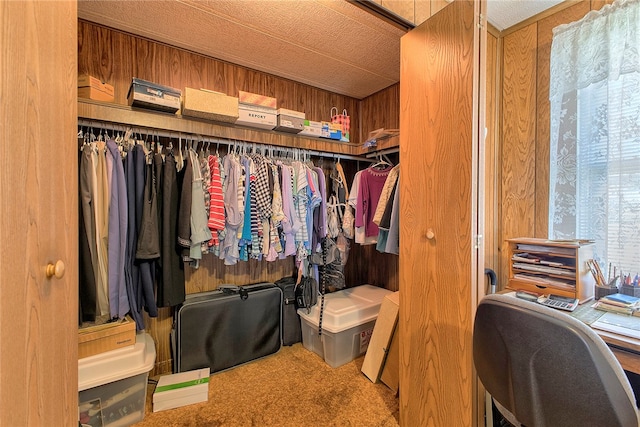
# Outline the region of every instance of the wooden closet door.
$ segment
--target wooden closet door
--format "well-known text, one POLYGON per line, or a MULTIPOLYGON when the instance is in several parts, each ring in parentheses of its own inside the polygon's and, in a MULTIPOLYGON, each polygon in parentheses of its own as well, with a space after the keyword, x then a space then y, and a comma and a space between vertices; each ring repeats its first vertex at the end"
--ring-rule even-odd
POLYGON ((0 1, 0 202, 3 208, 0 229, 0 426, 77 426, 78 374, 77 365, 78 267, 77 131, 77 14, 75 1, 22 1, 0 1), (52 277, 46 277, 47 264, 58 263, 52 277))
POLYGON ((481 221, 481 201, 478 190, 483 187, 480 157, 479 128, 484 135, 479 106, 484 104, 481 94, 484 88, 481 72, 486 38, 486 24, 481 28, 480 8, 485 6, 477 1, 456 0, 403 37, 401 43, 400 114, 400 198, 401 204, 400 247, 400 425, 405 426, 477 426, 479 415, 477 385, 472 359, 472 327, 478 295, 478 279, 483 276, 482 253, 477 242, 481 221))

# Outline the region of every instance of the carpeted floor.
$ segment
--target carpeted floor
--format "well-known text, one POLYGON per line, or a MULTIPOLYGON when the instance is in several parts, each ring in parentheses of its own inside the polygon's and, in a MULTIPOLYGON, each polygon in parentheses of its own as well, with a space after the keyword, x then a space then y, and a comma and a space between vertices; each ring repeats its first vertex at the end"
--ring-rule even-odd
POLYGON ((364 356, 335 369, 326 364, 318 355, 305 349, 300 343, 289 347, 284 347, 276 354, 211 376, 209 386, 209 402, 153 413, 152 404, 153 384, 148 388, 145 418, 135 427, 154 426, 297 426, 399 426, 399 413, 398 400, 392 391, 382 383, 374 384, 360 372, 364 356))

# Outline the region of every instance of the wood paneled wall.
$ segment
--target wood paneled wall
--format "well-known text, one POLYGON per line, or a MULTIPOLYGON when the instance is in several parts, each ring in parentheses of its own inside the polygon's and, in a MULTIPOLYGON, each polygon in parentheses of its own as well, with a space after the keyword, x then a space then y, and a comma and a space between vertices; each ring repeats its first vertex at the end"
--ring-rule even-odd
MULTIPOLYGON (((204 88, 221 92, 231 96, 238 96, 239 90, 252 92, 277 98, 279 107, 305 112, 308 119, 317 121, 330 119, 331 107, 336 106, 341 111, 346 108, 351 117, 351 125, 353 129, 359 129, 359 100, 226 62, 128 34, 80 20, 78 24, 78 74, 87 73, 99 78, 114 86, 115 96, 115 103, 126 105, 129 86, 133 77, 140 78, 183 90, 187 87, 196 88, 204 88)), ((359 142, 356 134, 353 143, 359 142)))
POLYGON ((395 84, 385 89, 362 100, 360 104, 360 119, 359 140, 364 142, 371 131, 382 128, 389 129, 399 129, 399 84, 395 84))
POLYGON ((505 239, 519 237, 548 237, 549 179, 549 71, 552 29, 558 25, 578 20, 591 10, 598 10, 611 0, 567 1, 553 9, 503 32, 501 101, 501 185, 499 222, 501 229, 497 243, 501 261, 499 271, 499 286, 504 287, 507 281, 508 261, 505 239))
POLYGON ((499 236, 499 204, 500 178, 498 132, 500 127, 497 121, 499 105, 496 101, 500 99, 498 91, 500 87, 499 82, 500 77, 498 64, 501 40, 498 38, 496 30, 491 28, 487 35, 486 64, 486 110, 485 117, 486 135, 484 147, 484 157, 485 161, 484 168, 485 173, 484 200, 484 229, 483 234, 485 267, 497 270, 499 263, 499 258, 497 240, 499 236))
MULTIPOLYGON (((239 89, 278 98, 278 107, 304 111, 310 120, 328 120, 332 106, 346 108, 351 117, 353 144, 361 140, 362 128, 367 133, 377 127, 398 128, 398 84, 364 100, 358 100, 197 54, 80 20, 78 24, 78 74, 88 73, 114 85, 116 103, 126 105, 129 86, 133 76, 184 90, 185 87, 206 88, 237 96, 239 89), (361 108, 365 108, 367 125, 361 125, 361 108)), ((198 269, 185 268, 186 293, 202 292, 215 289, 221 284, 244 284, 271 281, 294 274, 295 268, 292 258, 273 262, 260 262, 252 260, 228 267, 214 256, 205 256, 198 269)), ((350 257, 344 273, 349 286, 368 283, 394 290, 398 289, 397 256, 377 252, 373 246, 363 247, 352 242, 350 257)), ((160 308, 158 318, 145 317, 146 324, 156 343, 156 365, 151 375, 171 372, 172 363, 169 338, 174 312, 171 308, 160 308)), ((368 163, 342 161, 350 184, 357 169, 367 167, 368 163)))

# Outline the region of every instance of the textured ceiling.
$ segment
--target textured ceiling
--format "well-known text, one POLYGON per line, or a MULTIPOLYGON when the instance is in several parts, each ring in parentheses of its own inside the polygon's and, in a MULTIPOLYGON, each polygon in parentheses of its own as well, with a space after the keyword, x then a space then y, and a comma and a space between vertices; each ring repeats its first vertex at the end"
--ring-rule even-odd
MULTIPOLYGON (((79 0, 78 5, 79 18, 186 49, 219 59, 307 84, 333 92, 361 99, 398 82, 400 70, 400 37, 406 32, 345 0, 90 0, 79 0)), ((504 29, 559 2, 551 0, 488 0, 488 20, 499 29, 504 29)))
POLYGON ((78 14, 80 18, 237 64, 360 99, 387 87, 399 81, 400 38, 404 31, 343 0, 309 0, 301 1, 253 0, 213 1, 209 0, 143 1, 116 1, 80 0, 78 4, 78 14))
POLYGON ((563 2, 565 0, 487 0, 487 14, 489 22, 501 31, 510 27, 555 5, 563 2))

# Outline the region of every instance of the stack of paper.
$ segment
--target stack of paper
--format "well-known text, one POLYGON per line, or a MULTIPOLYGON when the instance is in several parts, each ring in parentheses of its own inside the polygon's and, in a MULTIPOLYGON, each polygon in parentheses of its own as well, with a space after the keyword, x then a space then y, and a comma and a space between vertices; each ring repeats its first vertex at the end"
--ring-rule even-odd
POLYGON ((640 298, 634 296, 618 293, 604 296, 593 306, 600 310, 625 314, 635 315, 640 316, 640 298))
POLYGON ((201 369, 163 376, 159 379, 153 395, 153 412, 176 408, 190 404, 208 401, 208 390, 210 371, 209 367, 201 369))
POLYGON ((640 339, 640 321, 634 317, 630 317, 625 315, 621 315, 616 313, 606 313, 596 321, 591 324, 591 327, 602 330, 640 339))

